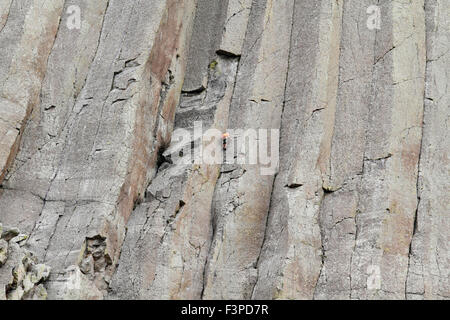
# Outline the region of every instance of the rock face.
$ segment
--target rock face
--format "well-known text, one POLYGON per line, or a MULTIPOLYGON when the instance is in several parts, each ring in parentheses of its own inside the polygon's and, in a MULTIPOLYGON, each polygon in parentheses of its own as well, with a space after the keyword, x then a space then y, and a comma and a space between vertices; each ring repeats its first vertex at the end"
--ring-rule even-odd
POLYGON ((43 283, 49 276, 51 268, 43 264, 39 264, 36 256, 31 252, 24 248, 28 238, 26 234, 21 234, 17 228, 6 227, 0 224, 0 300, 19 300, 23 299, 44 300, 47 298, 47 292, 43 283))
POLYGON ((449 130, 450 0, 391 1, 387 0, 112 0, 82 1, 0 0, 0 299, 262 299, 450 299, 450 192, 449 130))

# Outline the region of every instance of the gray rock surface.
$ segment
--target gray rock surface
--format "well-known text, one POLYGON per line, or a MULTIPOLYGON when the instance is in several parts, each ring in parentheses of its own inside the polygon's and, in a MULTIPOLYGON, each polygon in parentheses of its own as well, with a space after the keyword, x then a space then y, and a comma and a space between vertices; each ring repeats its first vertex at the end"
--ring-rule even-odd
MULTIPOLYGON (((389 0, 96 0, 0 0, 0 295, 0 299, 270 299, 450 299, 449 104, 450 0, 393 1, 389 0), (201 122, 203 132, 233 132, 237 129, 274 129, 279 131, 276 170, 268 172, 265 164, 235 163, 246 149, 218 156, 229 162, 209 164, 198 159, 209 146, 223 146, 220 136, 210 144, 196 136, 196 123, 201 122), (79 9, 79 28, 72 25, 79 9), (192 145, 194 160, 187 160, 192 145)), ((226 150, 237 147, 234 134, 227 141, 226 150)), ((260 146, 265 138, 259 135, 253 143, 260 146)))
POLYGON ((449 5, 449 1, 427 1, 425 5, 427 60, 426 66, 425 85, 423 131, 417 188, 418 204, 415 220, 413 238, 410 249, 406 287, 406 298, 411 299, 450 299, 450 276, 449 259, 450 225, 449 210, 450 206, 448 192, 450 188, 448 176, 450 168, 448 155, 449 147, 449 138, 448 121, 450 114, 450 94, 448 89, 450 84, 448 67, 450 62, 449 54, 448 56, 450 20, 440 13, 440 9, 449 5))
MULTIPOLYGON (((52 269, 47 265, 38 263, 38 258, 31 252, 24 248, 28 236, 24 234, 22 235, 17 228, 3 226, 0 239, 0 300, 45 300, 47 297, 47 291, 43 284, 48 278, 52 269)), ((0 223, 0 231, 2 230, 2 226, 0 223)))

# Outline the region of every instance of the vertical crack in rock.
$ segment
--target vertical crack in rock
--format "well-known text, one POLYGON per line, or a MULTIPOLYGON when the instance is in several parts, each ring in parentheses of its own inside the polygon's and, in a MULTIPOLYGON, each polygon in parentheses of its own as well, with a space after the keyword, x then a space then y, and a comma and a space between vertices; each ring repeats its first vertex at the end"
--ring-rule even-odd
MULTIPOLYGON (((23 20, 23 29, 17 28, 23 32, 16 35, 17 30, 13 30, 9 33, 2 32, 0 42, 9 40, 4 52, 6 59, 10 59, 8 71, 1 70, 0 75, 4 76, 0 83, 0 102, 2 106, 0 110, 0 133, 3 138, 0 144, 0 182, 1 184, 17 153, 24 128, 28 118, 34 107, 38 104, 40 87, 47 68, 47 59, 52 47, 59 24, 59 19, 63 6, 64 0, 42 2, 36 0, 26 4, 23 8, 23 12, 16 12, 17 8, 12 9, 20 16, 13 18, 23 20), (36 20, 41 22, 36 26, 36 20), (9 41, 13 42, 12 46, 9 41)), ((6 64, 1 64, 3 69, 6 64)))
MULTIPOLYGON (((371 86, 366 89, 370 92, 370 96, 367 99, 368 108, 364 117, 364 133, 360 143, 362 143, 362 151, 361 170, 358 174, 358 180, 356 181, 358 194, 358 207, 357 207, 354 221, 355 227, 355 233, 352 251, 350 256, 349 289, 348 298, 352 299, 354 257, 356 256, 357 240, 359 236, 360 229, 359 216, 361 210, 359 205, 360 203, 359 185, 361 185, 362 177, 365 171, 366 148, 365 147, 369 138, 368 132, 369 122, 369 117, 371 110, 371 108, 374 104, 375 98, 378 92, 376 86, 376 75, 375 70, 376 64, 380 59, 376 56, 377 49, 380 45, 383 46, 383 41, 378 41, 379 37, 379 29, 373 30, 372 51, 368 56, 370 57, 369 63, 372 65, 367 68, 371 70, 369 85, 371 86)), ((380 0, 378 0, 376 5, 377 5, 381 12, 380 0)), ((392 32, 391 25, 387 24, 390 32, 392 32)), ((359 28, 358 30, 358 36, 359 34, 359 28)))
POLYGON ((226 17, 226 12, 229 2, 233 2, 233 0, 198 0, 196 18, 194 22, 193 35, 190 45, 190 52, 186 75, 183 86, 183 92, 195 92, 206 88, 208 79, 208 66, 213 59, 216 52, 221 41, 220 37, 226 17))
POLYGON ((322 250, 319 222, 319 210, 323 195, 322 179, 327 170, 334 118, 339 65, 339 48, 342 10, 342 2, 329 1, 309 2, 304 1, 295 6, 293 31, 290 58, 290 66, 281 131, 280 158, 280 171, 275 181, 268 223, 267 238, 263 246, 259 266, 259 277, 255 287, 253 298, 258 299, 274 298, 279 299, 312 299, 322 264, 321 254, 322 250))
POLYGON ((23 299, 44 300, 47 296, 47 292, 44 286, 44 283, 48 277, 50 272, 50 267, 39 263, 37 257, 31 252, 24 248, 28 239, 28 235, 20 233, 19 229, 3 226, 0 222, 0 300, 19 300, 23 299))
POLYGON ((228 0, 226 19, 224 23, 221 42, 220 46, 217 52, 223 55, 234 56, 241 56, 249 17, 252 5, 252 0, 228 0))
MULTIPOLYGON (((129 224, 127 237, 117 272, 111 287, 111 298, 134 297, 152 299, 162 298, 183 299, 199 299, 204 294, 207 260, 213 233, 212 211, 214 190, 220 173, 220 164, 209 165, 205 163, 172 163, 170 155, 191 153, 190 147, 195 146, 194 156, 199 154, 198 146, 204 144, 195 136, 182 146, 177 145, 177 141, 173 141, 163 154, 164 160, 154 180, 147 189, 147 197, 143 204, 137 207, 129 224), (145 252, 149 252, 151 257, 139 265, 135 265, 136 257, 140 257, 145 252), (127 274, 131 268, 135 271, 131 275, 127 274)), ((185 129, 192 135, 195 121, 202 121, 203 130, 214 128, 224 131, 228 127, 229 109, 236 83, 236 75, 240 51, 238 40, 244 37, 247 26, 245 15, 240 18, 240 28, 220 28, 226 14, 235 11, 236 1, 200 1, 194 25, 182 98, 175 116, 175 136, 178 129, 185 129), (233 48, 227 47, 215 38, 220 34, 226 39, 232 39, 233 48), (206 22, 214 22, 215 28, 205 29, 206 22)), ((216 144, 222 143, 216 140, 216 144)))
MULTIPOLYGON (((80 32, 71 31, 61 22, 48 64, 52 66, 47 72, 41 90, 40 108, 35 108, 32 113, 28 124, 24 131, 23 143, 5 183, 9 188, 20 189, 40 197, 44 202, 38 213, 41 214, 45 206, 52 181, 56 178, 55 170, 58 166, 49 164, 50 161, 58 161, 53 155, 60 152, 60 146, 66 145, 56 139, 63 134, 67 123, 67 116, 73 106, 74 100, 85 83, 88 69, 95 55, 92 50, 97 50, 99 43, 97 39, 99 25, 103 23, 103 19, 105 0, 84 8, 87 13, 94 13, 90 15, 86 14, 80 32), (67 51, 69 43, 78 45, 86 49, 80 52, 75 50, 67 51), (62 73, 59 68, 53 67, 59 63, 64 63, 66 72, 62 73), (84 37, 89 25, 90 37, 84 37), (78 64, 71 64, 71 61, 78 61, 78 64)), ((8 221, 14 216, 20 216, 15 208, 15 203, 22 202, 24 195, 10 192, 8 196, 1 199, 0 205, 5 213, 4 219, 8 221)), ((30 216, 29 220, 36 224, 36 218, 30 216)), ((30 199, 25 202, 29 208, 30 199)), ((35 210, 28 210, 30 215, 35 210)))
MULTIPOLYGON (((214 189, 219 175, 219 165, 198 164, 173 162, 173 157, 182 151, 184 157, 188 156, 192 144, 198 145, 201 141, 192 137, 181 148, 175 139, 162 154, 162 160, 156 176, 147 189, 146 196, 143 203, 137 207, 128 224, 128 230, 117 271, 113 278, 110 294, 110 299, 123 298, 156 299, 200 299, 203 289, 203 280, 206 261, 212 235, 211 222, 211 208, 214 189)), ((192 135, 194 131, 192 124, 199 119, 204 120, 202 124, 204 130, 211 128, 225 129, 228 116, 228 110, 234 86, 238 59, 217 56, 214 68, 210 68, 206 90, 195 93, 184 93, 175 116, 175 124, 174 137, 179 129, 187 130, 192 135)), ((194 150, 195 156, 199 150, 194 150)))
MULTIPOLYGON (((59 40, 55 48, 50 80, 55 82, 43 89, 43 104, 47 100, 54 100, 48 105, 42 105, 41 113, 35 113, 38 120, 37 134, 24 142, 24 149, 31 150, 43 140, 50 140, 43 146, 54 152, 46 152, 39 147, 15 175, 8 180, 8 184, 24 185, 24 189, 45 197, 44 209, 36 217, 36 241, 32 238, 30 242, 34 250, 42 253, 54 270, 48 284, 50 297, 81 298, 101 298, 106 286, 96 279, 92 281, 79 270, 80 252, 85 242, 96 237, 104 238, 112 267, 100 271, 107 282, 114 269, 124 235, 125 224, 136 200, 142 194, 156 164, 155 151, 163 141, 170 139, 171 125, 184 74, 184 57, 185 43, 195 2, 191 1, 181 4, 174 0, 153 2, 133 1, 125 5, 117 1, 100 1, 85 4, 81 30, 60 29, 59 40), (161 84, 169 68, 174 72, 177 84, 167 90, 166 102, 160 103, 161 84), (154 115, 160 105, 160 116, 168 120, 156 122, 154 115), (153 142, 147 133, 153 131, 153 127, 158 127, 153 142), (70 67, 61 72, 61 60, 66 62, 70 67), (63 210, 55 212, 57 208, 49 203, 60 203, 63 210), (30 166, 37 164, 38 169, 33 176, 30 166), (65 60, 75 57, 76 64, 65 60), (67 48, 72 50, 71 55, 67 55, 67 48), (113 25, 116 31, 109 32, 113 25), (67 96, 72 99, 66 104, 67 96)), ((8 212, 12 203, 1 203, 8 212)))
POLYGON ((449 0, 392 1, 388 0, 107 0, 87 1, 65 0, 0 0, 0 299, 328 299, 450 299, 449 245, 450 241, 448 133, 449 105, 449 0), (255 165, 249 151, 249 145, 257 146, 255 165), (216 147, 214 164, 206 156, 216 147), (80 15, 68 9, 77 5, 80 15), (272 161, 270 171, 263 157, 272 161), (232 136, 223 141, 225 131, 232 136))
POLYGON ((1 0, 0 3, 0 33, 2 32, 4 28, 8 21, 9 16, 11 7, 13 0, 1 0))
MULTIPOLYGON (((262 164, 229 164, 222 165, 222 173, 216 188, 214 198, 214 216, 216 227, 207 267, 206 280, 203 299, 250 299, 257 276, 256 265, 262 245, 275 172, 265 176, 262 164)), ((292 16, 293 1, 281 2, 267 0, 263 2, 253 2, 239 68, 236 85, 230 109, 229 129, 279 129, 287 70, 291 21, 288 17, 292 16)))
POLYGON ((425 2, 426 37, 427 57, 425 83, 426 87, 423 102, 424 110, 423 129, 417 185, 417 194, 418 200, 415 221, 415 227, 410 248, 405 293, 407 299, 450 299, 450 272, 448 266, 448 251, 450 220, 448 214, 449 202, 448 195, 449 183, 447 178, 449 169, 448 152, 448 129, 449 110, 448 106, 450 101, 448 68, 449 62, 449 48, 448 33, 450 29, 450 22, 443 12, 449 1, 429 0, 425 2))
POLYGON ((335 120, 328 171, 324 178, 323 185, 325 192, 320 211, 320 222, 323 252, 322 256, 323 262, 321 272, 314 295, 314 299, 350 299, 351 285, 351 267, 357 232, 356 225, 357 205, 359 198, 357 190, 364 164, 364 147, 366 139, 367 120, 372 92, 373 65, 376 30, 371 30, 366 27, 367 16, 363 14, 373 1, 345 1, 343 7, 339 78, 335 120))
MULTIPOLYGON (((95 55, 93 51, 97 50, 99 43, 96 37, 103 22, 106 1, 99 1, 82 7, 84 12, 81 31, 66 29, 65 19, 61 18, 52 52, 48 58, 49 67, 41 89, 41 106, 33 110, 29 123, 24 133, 24 139, 12 171, 6 184, 23 188, 32 194, 37 193, 43 200, 43 204, 34 218, 29 211, 29 220, 34 224, 27 247, 38 255, 40 259, 45 259, 58 226, 64 213, 65 203, 47 200, 51 185, 56 176, 56 163, 50 163, 59 159, 55 156, 60 150, 59 146, 66 145, 58 138, 64 135, 64 129, 67 123, 67 117, 79 92, 86 82, 86 75, 89 67, 95 55), (71 46, 83 47, 83 50, 66 50, 71 46), (65 72, 60 71, 63 64, 65 72), (88 31, 91 36, 85 36, 88 31), (78 61, 74 65, 71 61, 78 61)), ((20 203, 27 208, 35 203, 28 201, 23 202, 24 198, 20 193, 14 192, 8 197, 3 197, 0 202, 3 216, 8 221, 14 215, 18 214, 15 204, 20 203)), ((69 4, 67 1, 66 6, 62 12, 65 13, 69 4)))

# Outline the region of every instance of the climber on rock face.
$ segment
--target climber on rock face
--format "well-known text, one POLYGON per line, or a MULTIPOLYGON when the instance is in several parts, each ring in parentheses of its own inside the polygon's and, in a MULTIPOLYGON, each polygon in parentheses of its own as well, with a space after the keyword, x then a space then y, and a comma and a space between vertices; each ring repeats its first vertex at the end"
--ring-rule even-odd
POLYGON ((223 149, 224 150, 226 150, 227 146, 227 138, 229 137, 229 133, 225 132, 227 133, 223 133, 222 135, 223 149))

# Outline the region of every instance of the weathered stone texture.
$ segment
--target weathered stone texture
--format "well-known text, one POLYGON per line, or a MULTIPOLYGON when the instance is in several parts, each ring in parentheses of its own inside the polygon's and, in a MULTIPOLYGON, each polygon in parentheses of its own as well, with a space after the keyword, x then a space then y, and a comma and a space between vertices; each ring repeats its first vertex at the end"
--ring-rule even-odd
POLYGON ((406 286, 406 299, 450 299, 450 273, 449 262, 450 224, 449 181, 448 176, 450 171, 449 150, 449 135, 448 120, 450 115, 449 68, 450 62, 449 51, 450 21, 447 14, 450 1, 427 1, 425 7, 427 34, 427 51, 425 103, 423 126, 423 132, 417 189, 418 195, 418 205, 412 243, 410 249, 408 275, 406 286))
POLYGON ((43 284, 50 274, 51 268, 43 264, 39 264, 37 257, 23 247, 28 239, 28 235, 20 233, 19 229, 0 225, 0 300, 19 300, 23 299, 34 300, 45 300, 47 297, 47 292, 43 284))
POLYGON ((409 3, 387 2, 383 4, 382 9, 386 14, 386 23, 392 24, 392 31, 389 38, 381 36, 376 40, 374 67, 374 96, 370 107, 364 157, 364 165, 359 190, 360 196, 356 221, 356 242, 352 257, 351 276, 351 298, 366 299, 404 299, 409 249, 412 235, 417 202, 416 187, 422 128, 425 64, 425 26, 423 2, 417 1, 409 3), (368 288, 370 270, 374 267, 380 269, 380 287, 368 288), (400 20, 404 22, 400 24, 395 22, 400 20), (385 43, 378 46, 378 42, 385 43))
MULTIPOLYGON (((261 165, 231 165, 224 166, 215 191, 213 214, 215 232, 205 272, 205 287, 203 299, 250 299, 252 292, 252 286, 256 281, 257 274, 256 265, 264 237, 264 230, 273 182, 273 175, 261 175, 261 165)), ((277 2, 265 1, 259 1, 257 9, 253 10, 249 20, 249 29, 242 52, 243 56, 240 62, 233 99, 230 108, 229 128, 260 128, 279 129, 288 63, 290 34, 292 22, 288 14, 293 11, 293 1, 277 2)))
POLYGON ((321 242, 318 218, 321 200, 323 196, 322 183, 322 176, 327 171, 335 110, 338 75, 340 27, 342 11, 342 2, 319 1, 296 3, 294 13, 288 76, 285 98, 280 147, 281 151, 280 170, 275 182, 266 234, 266 238, 258 267, 259 277, 253 294, 253 298, 304 299, 312 299, 321 265, 321 242), (306 75, 299 78, 299 74, 306 75))
POLYGON ((2 30, 0 34, 2 63, 0 69, 0 133, 2 137, 0 144, 0 183, 2 182, 17 152, 24 126, 30 113, 39 102, 39 93, 42 81, 46 73, 46 63, 54 41, 64 1, 62 0, 52 1, 48 0, 42 1, 34 1, 16 2, 9 5, 3 0, 1 4, 2 16, 7 12, 6 17, 2 19, 2 30), (5 25, 7 19, 8 21, 11 15, 11 24, 5 25))
MULTIPOLYGON (((156 176, 148 187, 144 202, 135 209, 128 224, 127 236, 122 251, 118 269, 111 286, 113 298, 163 299, 200 299, 203 288, 203 272, 211 239, 212 228, 210 215, 213 195, 220 169, 218 165, 202 165, 188 163, 174 164, 165 161, 160 165, 156 176), (144 264, 136 264, 135 260, 145 260, 144 264)), ((209 126, 223 130, 226 126, 229 105, 234 84, 238 60, 218 56, 214 67, 209 70, 208 89, 204 97, 195 99, 189 94, 183 96, 175 117, 190 118, 193 122, 197 117, 188 110, 201 109, 203 113, 210 113, 214 120, 209 126)))
POLYGON ((0 0, 0 299, 272 299, 450 299, 449 140, 448 133, 449 97, 450 0, 130 0, 0 0), (279 156, 271 172, 265 164, 238 163, 248 148, 237 145, 249 128, 276 130, 249 142, 256 145, 275 136, 280 148, 269 151, 279 156), (221 157, 226 163, 209 164, 199 160, 208 146, 222 146, 221 133, 232 132, 221 157), (80 29, 69 28, 73 4, 80 8, 80 29), (199 138, 211 128, 219 135, 210 143, 199 138), (380 25, 369 24, 379 9, 380 25))
POLYGON ((104 290, 119 254, 127 220, 135 201, 144 194, 145 187, 153 174, 152 166, 156 167, 156 155, 160 144, 169 139, 174 112, 181 89, 185 66, 185 49, 188 41, 195 2, 157 1, 135 1, 124 4, 119 1, 85 2, 82 29, 70 30, 61 25, 48 64, 49 68, 42 88, 40 109, 33 114, 21 151, 5 185, 8 190, 16 190, 16 196, 2 197, 2 209, 10 213, 1 221, 10 224, 7 218, 21 214, 15 207, 18 191, 34 194, 43 200, 42 209, 29 219, 36 225, 36 235, 31 231, 30 250, 44 253, 44 258, 55 270, 48 285, 50 297, 73 296, 64 269, 82 264, 90 238, 104 238, 106 263, 91 274, 81 276, 92 278, 99 290, 104 290), (163 98, 161 93, 163 87, 167 92, 163 98))

